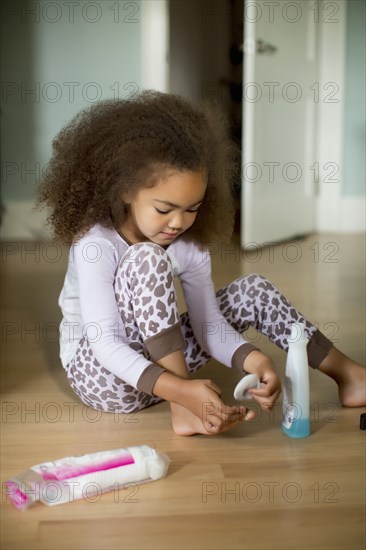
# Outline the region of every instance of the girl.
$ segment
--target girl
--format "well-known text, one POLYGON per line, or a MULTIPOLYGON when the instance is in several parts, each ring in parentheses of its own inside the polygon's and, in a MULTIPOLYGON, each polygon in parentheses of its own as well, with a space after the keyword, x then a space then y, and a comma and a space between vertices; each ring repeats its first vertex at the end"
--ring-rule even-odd
MULTIPOLYGON (((40 203, 51 207, 50 221, 58 238, 71 245, 67 274, 59 301, 63 314, 61 326, 61 360, 72 388, 84 403, 102 411, 128 413, 164 400, 170 401, 173 429, 179 435, 218 434, 254 417, 254 413, 241 406, 226 406, 220 399, 220 389, 210 380, 193 380, 189 377, 212 357, 225 365, 260 376, 261 388, 250 392, 264 410, 270 410, 280 394, 280 384, 271 359, 240 336, 251 324, 285 351, 292 321, 306 322, 303 317, 269 281, 256 274, 240 278, 215 294, 211 277, 210 262, 205 244, 230 237, 234 218, 232 187, 239 175, 236 151, 227 139, 225 126, 219 114, 205 106, 197 107, 177 96, 146 90, 132 99, 104 101, 79 114, 57 136, 47 178, 40 188, 40 203), (179 316, 174 287, 174 275, 180 277, 188 312, 179 316)), ((364 402, 365 369, 341 353, 310 322, 306 321, 309 364, 332 377, 338 383, 341 402, 347 406, 361 406, 364 402)))

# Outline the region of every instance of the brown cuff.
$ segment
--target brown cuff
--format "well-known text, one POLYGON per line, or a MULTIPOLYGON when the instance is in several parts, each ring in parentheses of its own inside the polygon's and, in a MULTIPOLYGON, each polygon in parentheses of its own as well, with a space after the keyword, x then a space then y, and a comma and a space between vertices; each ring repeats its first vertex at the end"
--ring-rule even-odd
POLYGON ((308 360, 309 364, 312 368, 318 368, 320 364, 329 352, 332 347, 333 347, 333 343, 318 330, 317 329, 310 339, 307 345, 308 360))
POLYGON ((137 383, 137 390, 141 391, 150 395, 154 395, 152 391, 158 377, 164 372, 167 371, 158 365, 151 363, 144 371, 140 377, 137 383))
POLYGON ((148 353, 151 360, 153 361, 157 361, 162 358, 179 349, 185 349, 185 344, 184 339, 181 331, 181 327, 180 323, 177 323, 173 326, 168 328, 149 338, 144 342, 144 346, 148 353))
POLYGON ((257 350, 259 349, 249 343, 244 343, 235 351, 232 357, 231 364, 232 362, 232 367, 238 370, 242 373, 245 372, 243 368, 243 365, 246 358, 252 351, 257 350))

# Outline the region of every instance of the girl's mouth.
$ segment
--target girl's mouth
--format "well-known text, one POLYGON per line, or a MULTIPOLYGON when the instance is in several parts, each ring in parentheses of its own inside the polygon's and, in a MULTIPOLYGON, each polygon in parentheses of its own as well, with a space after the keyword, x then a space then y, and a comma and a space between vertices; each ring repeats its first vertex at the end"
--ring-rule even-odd
POLYGON ((163 234, 165 238, 173 239, 179 234, 177 233, 172 233, 162 232, 162 236, 163 234))

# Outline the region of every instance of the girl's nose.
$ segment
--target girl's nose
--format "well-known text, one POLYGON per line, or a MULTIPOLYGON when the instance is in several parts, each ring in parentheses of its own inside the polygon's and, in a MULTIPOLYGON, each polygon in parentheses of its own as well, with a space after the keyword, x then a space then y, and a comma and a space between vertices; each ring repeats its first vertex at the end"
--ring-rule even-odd
POLYGON ((175 213, 173 217, 169 220, 169 228, 173 230, 179 230, 182 228, 183 222, 183 218, 181 214, 177 213, 175 213))

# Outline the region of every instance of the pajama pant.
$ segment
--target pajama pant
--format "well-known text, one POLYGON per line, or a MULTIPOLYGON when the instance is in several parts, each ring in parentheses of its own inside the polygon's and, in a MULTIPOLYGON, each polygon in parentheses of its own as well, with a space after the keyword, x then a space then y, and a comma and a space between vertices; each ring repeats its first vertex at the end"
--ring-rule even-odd
MULTIPOLYGON (((159 362, 149 355, 149 343, 159 342, 159 346, 164 350, 164 339, 160 336, 166 332, 168 341, 169 337, 169 329, 180 323, 185 345, 184 354, 188 370, 192 374, 209 361, 210 357, 199 345, 192 330, 188 313, 179 315, 177 306, 172 267, 168 254, 163 248, 152 243, 140 243, 135 246, 133 257, 135 262, 121 261, 116 271, 114 287, 117 304, 126 332, 124 340, 135 350, 154 362, 159 362)), ((291 322, 305 322, 305 335, 309 338, 308 351, 309 365, 316 369, 332 347, 332 343, 309 322, 286 299, 268 280, 257 273, 241 277, 217 292, 216 297, 221 313, 232 327, 239 333, 245 332, 249 327, 253 327, 286 352, 288 348, 287 339, 290 335, 291 322)), ((103 367, 95 356, 87 338, 80 339, 76 353, 66 368, 68 380, 74 391, 86 405, 105 412, 129 413, 162 401, 159 397, 138 390, 103 367)))

